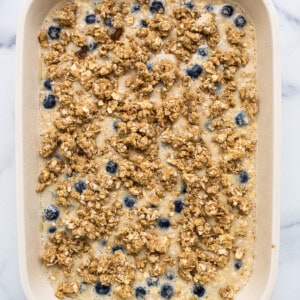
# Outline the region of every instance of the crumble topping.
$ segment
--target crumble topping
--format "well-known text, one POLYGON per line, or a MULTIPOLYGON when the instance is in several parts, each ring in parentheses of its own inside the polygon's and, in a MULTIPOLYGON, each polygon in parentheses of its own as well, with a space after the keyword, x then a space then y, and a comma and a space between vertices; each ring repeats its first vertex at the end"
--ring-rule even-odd
MULTIPOLYGON (((100 295, 116 299, 205 299, 234 299, 234 295, 243 288, 251 274, 253 262, 255 211, 255 179, 256 117, 258 110, 258 98, 256 81, 255 32, 248 17, 235 23, 235 16, 224 15, 221 1, 217 0, 209 11, 203 2, 138 0, 115 0, 89 1, 75 0, 66 2, 56 7, 47 18, 38 36, 41 47, 41 69, 43 84, 40 91, 41 106, 40 115, 41 134, 39 152, 41 164, 36 191, 40 193, 43 210, 42 231, 42 261, 47 268, 58 298, 93 299, 100 295)), ((233 5, 233 11, 243 13, 240 7, 233 5)))

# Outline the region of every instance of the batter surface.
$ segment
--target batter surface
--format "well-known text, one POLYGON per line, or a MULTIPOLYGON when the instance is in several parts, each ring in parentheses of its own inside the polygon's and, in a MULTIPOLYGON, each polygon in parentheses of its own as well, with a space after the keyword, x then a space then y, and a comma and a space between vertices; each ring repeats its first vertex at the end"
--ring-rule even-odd
POLYGON ((250 19, 238 5, 221 1, 190 1, 110 0, 94 1, 75 0, 60 4, 47 16, 38 37, 41 45, 40 130, 41 134, 40 157, 40 170, 37 189, 41 200, 41 255, 46 274, 59 299, 179 299, 186 300, 209 299, 233 299, 248 281, 253 268, 255 236, 256 136, 256 117, 258 110, 256 83, 256 44, 254 28, 250 19))

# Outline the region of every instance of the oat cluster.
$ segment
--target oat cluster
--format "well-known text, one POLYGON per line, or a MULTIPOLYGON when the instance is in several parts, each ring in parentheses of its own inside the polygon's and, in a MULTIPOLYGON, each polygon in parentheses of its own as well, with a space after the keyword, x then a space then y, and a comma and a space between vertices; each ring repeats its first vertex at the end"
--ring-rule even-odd
MULTIPOLYGON (((204 18, 200 9, 176 5, 166 12, 162 10, 145 20, 147 26, 128 31, 136 21, 134 14, 130 13, 132 3, 125 0, 103 0, 94 10, 99 22, 80 27, 79 6, 76 2, 69 2, 55 10, 55 18, 61 30, 59 39, 50 40, 45 26, 39 34, 44 72, 52 84, 52 92, 57 102, 52 115, 52 123, 42 135, 39 153, 44 162, 38 178, 37 192, 41 193, 51 186, 56 192, 55 202, 61 212, 57 224, 58 230, 49 236, 44 246, 42 260, 47 267, 57 267, 66 278, 57 287, 56 296, 62 299, 66 296, 76 296, 80 291, 81 281, 93 285, 98 282, 110 288, 114 298, 132 298, 138 274, 145 273, 158 278, 171 268, 177 270, 179 276, 189 284, 209 284, 232 259, 242 260, 248 249, 235 246, 235 239, 247 236, 247 223, 243 218, 252 212, 255 195, 253 191, 254 173, 252 183, 240 184, 237 179, 245 169, 244 161, 254 157, 256 148, 255 136, 239 129, 230 113, 238 104, 248 118, 249 123, 254 122, 259 108, 254 76, 240 86, 238 79, 249 60, 244 31, 231 25, 221 33, 214 13, 206 13, 204 18), (193 68, 192 58, 200 45, 207 44, 211 52, 201 66, 201 75, 197 78, 188 75, 186 69, 193 68), (135 199, 135 205, 128 210, 119 196, 121 192, 135 199), (180 214, 174 212, 174 198, 184 198, 184 207, 180 214), (156 226, 163 217, 170 221, 170 228, 162 230, 156 226), (100 253, 94 245, 105 240, 108 248, 100 253), (222 33, 228 45, 227 50, 218 47, 222 33), (117 168, 112 172, 107 171, 107 162, 113 162, 117 168), (80 180, 86 184, 81 190, 74 188, 80 180), (116 131, 106 136, 107 124, 116 131), (169 250, 177 248, 179 253, 174 256, 169 250), (120 250, 112 251, 113 245, 120 245, 120 250), (106 26, 109 19, 112 26, 106 26)), ((237 291, 231 286, 225 286, 218 292, 223 299, 232 299, 237 291)), ((175 287, 174 298, 181 299, 180 290, 175 287)), ((149 2, 140 0, 141 7, 148 7, 149 2)), ((41 100, 49 93, 41 90, 41 100)), ((190 299, 198 299, 191 295, 190 299)))

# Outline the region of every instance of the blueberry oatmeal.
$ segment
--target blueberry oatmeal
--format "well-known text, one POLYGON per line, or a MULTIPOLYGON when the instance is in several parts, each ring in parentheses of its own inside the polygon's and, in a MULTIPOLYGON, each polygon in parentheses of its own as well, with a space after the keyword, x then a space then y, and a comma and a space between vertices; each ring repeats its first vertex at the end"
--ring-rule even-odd
POLYGON ((251 274, 254 262, 256 181, 256 117, 258 110, 256 83, 256 57, 255 32, 250 19, 241 8, 234 4, 221 1, 137 0, 77 0, 61 3, 48 15, 38 36, 41 47, 40 121, 41 141, 39 152, 41 158, 37 189, 41 200, 41 227, 42 261, 49 281, 55 290, 56 297, 62 299, 179 299, 186 300, 209 299, 232 299, 246 284, 251 274))

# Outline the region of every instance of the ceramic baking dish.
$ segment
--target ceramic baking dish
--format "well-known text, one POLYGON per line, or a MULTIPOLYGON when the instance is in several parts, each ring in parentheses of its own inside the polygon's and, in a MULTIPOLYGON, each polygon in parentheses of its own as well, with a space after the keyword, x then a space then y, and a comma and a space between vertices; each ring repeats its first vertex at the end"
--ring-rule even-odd
MULTIPOLYGON (((248 300, 270 299, 275 282, 277 270, 279 247, 279 182, 280 148, 280 99, 281 91, 280 86, 279 51, 277 26, 275 12, 270 0, 236 0, 235 2, 245 9, 252 18, 257 31, 258 79, 260 103, 260 111, 258 119, 257 183, 257 233, 255 265, 253 273, 247 285, 235 299, 248 300)), ((48 13, 61 0, 30 0, 23 12, 20 22, 17 37, 17 67, 16 122, 17 201, 18 211, 18 228, 20 268, 22 283, 27 299, 34 300, 46 300, 55 299, 53 291, 46 279, 39 259, 40 247, 40 218, 39 197, 35 192, 38 170, 38 147, 39 143, 38 120, 39 64, 39 47, 37 35, 44 19, 48 13)))

